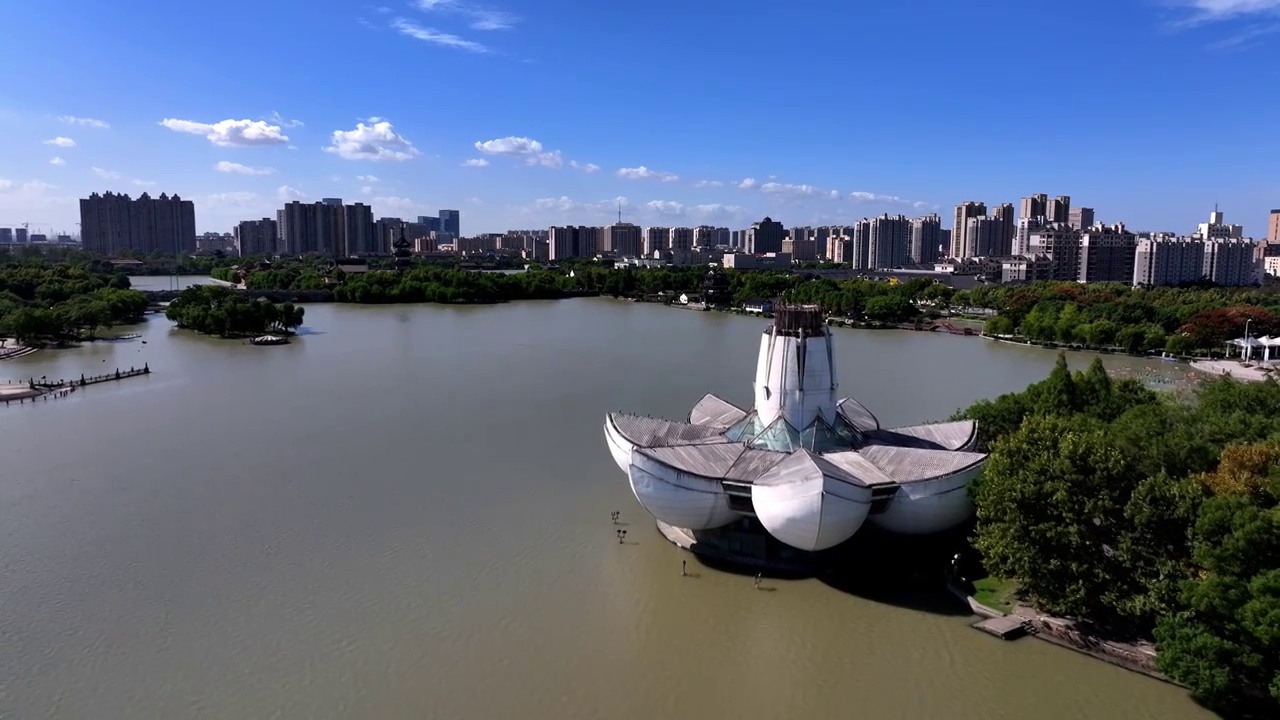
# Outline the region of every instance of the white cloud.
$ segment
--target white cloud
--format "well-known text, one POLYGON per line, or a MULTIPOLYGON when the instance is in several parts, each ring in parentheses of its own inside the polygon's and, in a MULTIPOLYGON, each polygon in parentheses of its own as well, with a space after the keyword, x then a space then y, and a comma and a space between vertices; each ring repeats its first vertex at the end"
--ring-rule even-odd
POLYGON ((72 138, 61 136, 60 136, 44 141, 44 144, 64 148, 76 147, 76 143, 72 138))
POLYGON ((519 18, 512 13, 479 6, 460 0, 416 0, 413 4, 416 8, 425 12, 456 14, 468 17, 470 27, 475 30, 490 31, 511 29, 519 22, 519 18))
POLYGON ((375 176, 371 175, 357 175, 356 178, 357 181, 368 183, 376 183, 380 182, 379 178, 375 176))
POLYGON ((354 130, 346 131, 337 130, 332 133, 330 145, 323 150, 349 160, 394 161, 403 161, 411 159, 422 154, 408 140, 396 132, 390 122, 382 118, 372 117, 366 122, 359 122, 354 130))
POLYGON ((276 195, 278 200, 286 202, 307 199, 306 193, 286 185, 283 185, 277 188, 276 195))
POLYGON ((525 137, 508 136, 508 137, 485 141, 478 141, 474 143, 474 147, 481 152, 487 154, 520 156, 535 155, 544 151, 541 142, 525 137))
POLYGON ((715 188, 722 187, 723 183, 720 181, 706 180, 702 180, 695 183, 695 188, 709 188, 707 187, 715 188))
POLYGON ((1280 23, 1266 25, 1251 24, 1240 31, 1226 38, 1210 43, 1205 46, 1209 50, 1221 51, 1230 50, 1243 50, 1258 44, 1253 41, 1266 36, 1280 32, 1280 23))
POLYGON ((475 142, 474 147, 483 154, 492 155, 500 155, 524 158, 527 165, 539 165, 557 170, 563 166, 563 159, 561 151, 545 151, 541 142, 525 137, 509 136, 504 138, 475 142))
POLYGON ((652 170, 643 165, 635 168, 622 168, 617 171, 617 176, 628 179, 656 179, 666 182, 672 182, 680 179, 677 175, 672 173, 652 170))
POLYGON ((835 191, 829 191, 806 184, 793 184, 773 182, 763 183, 759 188, 762 193, 800 198, 801 197, 825 197, 834 199, 839 197, 839 193, 835 191))
POLYGON ((600 171, 600 166, 593 163, 580 163, 576 161, 570 161, 570 167, 581 170, 587 173, 594 173, 600 171))
POLYGON ((864 204, 873 203, 904 206, 919 210, 930 209, 934 207, 931 203, 920 201, 913 201, 892 195, 861 191, 856 191, 849 194, 848 198, 856 204, 864 204))
POLYGON ((661 215, 676 216, 682 215, 685 210, 685 206, 679 202, 673 201, 667 201, 655 200, 646 203, 645 207, 654 212, 661 215))
POLYGON ((488 53, 490 49, 481 43, 464 39, 456 35, 442 32, 433 28, 424 27, 403 18, 396 18, 390 23, 391 27, 404 35, 429 43, 480 54, 488 53))
POLYGON ((363 186, 360 190, 360 194, 370 195, 374 193, 375 189, 371 186, 363 186))
POLYGON ((751 189, 757 187, 757 181, 753 178, 749 177, 737 182, 736 185, 739 189, 751 189))
POLYGON ((55 156, 48 161, 52 165, 58 166, 65 165, 65 161, 61 157, 55 156))
POLYGON ((91 167, 91 171, 100 178, 112 180, 117 180, 122 177, 121 173, 100 168, 95 166, 96 167, 91 167))
POLYGON ((305 125, 302 121, 294 119, 286 119, 277 111, 273 111, 266 120, 282 127, 287 128, 302 127, 305 125))
POLYGON ((244 206, 258 203, 258 197, 255 193, 249 192, 225 192, 208 195, 206 199, 209 204, 217 206, 244 206))
POLYGON ((419 204, 407 198, 392 196, 387 197, 374 197, 370 202, 371 206, 379 216, 386 216, 388 212, 410 214, 416 213, 420 208, 419 204))
POLYGON ((58 120, 66 124, 103 129, 107 129, 111 126, 107 122, 92 118, 79 117, 70 115, 59 116, 58 120))
POLYGON ((612 214, 617 211, 618 207, 626 208, 630 207, 630 201, 625 197, 616 197, 612 199, 595 202, 583 202, 575 201, 565 195, 558 198, 546 198, 535 200, 531 209, 541 211, 551 211, 563 213, 574 213, 586 215, 612 214))
POLYGON ((687 208, 690 215, 700 215, 706 217, 737 217, 745 215, 747 212, 744 208, 734 205, 712 204, 702 204, 687 208))
POLYGON ((472 204, 479 205, 483 204, 483 200, 478 197, 472 197, 468 199, 472 204))
POLYGON ((215 169, 219 172, 225 173, 255 176, 274 174, 276 172, 273 168, 265 167, 254 167, 227 161, 220 161, 215 165, 215 169))
POLYGON ((280 125, 273 125, 263 120, 233 119, 222 120, 212 124, 180 119, 166 118, 161 121, 160 125, 175 132, 202 135, 215 145, 226 147, 233 146, 254 146, 286 144, 289 139, 282 131, 280 125))
POLYGON ((1218 21, 1247 16, 1276 15, 1280 14, 1280 0, 1175 0, 1174 4, 1186 8, 1191 14, 1177 23, 1178 26, 1187 27, 1218 21))
POLYGON ((156 181, 150 181, 138 179, 133 179, 131 182, 133 185, 141 187, 152 187, 156 185, 156 181))
POLYGON ((56 186, 39 180, 30 180, 19 184, 7 179, 0 179, 0 211, 5 216, 11 216, 10 213, 25 213, 43 208, 54 208, 61 209, 74 204, 75 198, 71 197, 52 195, 46 191, 56 189, 56 186))
POLYGON ((461 165, 464 167, 485 167, 489 165, 489 161, 483 158, 467 159, 461 165))

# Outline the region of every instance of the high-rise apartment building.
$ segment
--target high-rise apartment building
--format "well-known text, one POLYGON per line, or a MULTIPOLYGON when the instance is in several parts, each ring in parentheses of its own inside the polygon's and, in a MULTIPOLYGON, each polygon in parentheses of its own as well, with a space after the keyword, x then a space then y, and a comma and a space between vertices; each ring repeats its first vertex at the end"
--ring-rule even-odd
POLYGON ((773 220, 766 216, 762 221, 754 223, 748 231, 746 252, 750 254, 779 253, 782 249, 782 243, 786 236, 786 232, 782 223, 773 220))
POLYGON ((1011 254, 1016 228, 1015 208, 1012 203, 1004 203, 994 209, 993 216, 1001 225, 999 250, 993 256, 1007 256, 1011 254))
POLYGON ((1047 223, 1030 232, 1028 255, 1047 255, 1050 259, 1050 266, 1047 279, 1058 281, 1077 281, 1080 276, 1081 233, 1066 223, 1047 223))
POLYGON ((28 228, 15 228, 14 231, 15 235, 14 240, 16 244, 28 244, 28 228))
POLYGON ((618 222, 605 227, 602 233, 602 241, 599 248, 601 252, 610 253, 619 258, 639 256, 642 252, 642 235, 640 226, 629 223, 618 222))
POLYGON ((598 251, 601 228, 584 226, 566 226, 564 227, 551 227, 548 232, 549 240, 550 260, 559 260, 577 257, 595 257, 598 251))
POLYGON ((443 209, 439 211, 439 219, 440 225, 439 232, 451 239, 456 238, 460 236, 460 211, 447 209, 443 209))
POLYGON ((1144 287, 1175 286, 1196 282, 1202 279, 1204 271, 1205 243, 1199 238, 1161 237, 1145 237, 1136 240, 1135 263, 1132 285, 1144 287))
POLYGON ((1011 255, 1018 256, 1025 256, 1031 254, 1030 235, 1043 226, 1043 216, 1035 216, 1031 217, 1020 217, 1017 222, 1014 240, 1011 249, 1011 255))
POLYGON ((692 228, 684 227, 673 227, 670 232, 670 242, 669 249, 674 253, 688 253, 694 247, 694 232, 692 228))
POLYGON ((1048 208, 1048 196, 1045 194, 1035 194, 1021 199, 1019 218, 1024 219, 1031 219, 1042 218, 1046 216, 1048 208))
POLYGON ((942 253, 942 231, 940 218, 936 213, 928 216, 912 219, 910 223, 910 243, 908 254, 911 263, 934 263, 939 259, 942 253))
POLYGON ((1243 229, 1242 225, 1226 224, 1225 219, 1225 214, 1215 208, 1210 217, 1209 222, 1198 224, 1196 235, 1205 240, 1220 239, 1239 239, 1243 237, 1243 229))
POLYGON ((13 244, 13 232, 12 228, 4 227, 0 229, 0 244, 13 244))
POLYGON ((1081 282, 1110 282, 1131 283, 1134 276, 1137 239, 1135 235, 1127 230, 1123 224, 1112 226, 1095 226, 1080 233, 1080 249, 1079 272, 1077 279, 1081 282))
POLYGON ((1055 223, 1068 223, 1070 219, 1070 196, 1059 196, 1048 201, 1045 216, 1047 221, 1055 223))
POLYGON ((1069 210, 1069 223, 1074 227, 1082 230, 1090 228, 1095 224, 1095 209, 1082 207, 1069 210))
POLYGON ((1272 209, 1269 214, 1266 239, 1267 244, 1280 244, 1280 209, 1272 209))
POLYGON ((957 205, 955 209, 951 246, 949 256, 955 258, 966 258, 976 256, 975 246, 968 234, 968 221, 973 218, 985 216, 987 211, 984 202, 967 201, 957 205))
POLYGON ((645 227, 642 231, 642 253, 644 257, 651 258, 658 252, 665 252, 670 249, 671 229, 666 227, 645 227))
POLYGON ((343 251, 346 256, 352 256, 374 254, 380 253, 381 249, 376 230, 372 207, 361 202, 343 207, 344 239, 344 246, 343 251))
POLYGON ((346 247, 345 234, 344 211, 341 199, 329 198, 316 203, 313 211, 316 215, 316 228, 317 234, 314 252, 324 255, 339 255, 343 253, 346 247))
POLYGON ((966 249, 968 254, 963 257, 999 257, 1009 254, 1004 251, 1005 225, 1004 221, 990 216, 983 215, 968 218, 964 227, 966 249))
POLYGON ((291 255, 298 255, 317 252, 318 240, 317 218, 313 204, 293 201, 286 204, 281 210, 277 211, 277 220, 280 234, 279 253, 291 255))
POLYGON ((794 261, 801 262, 812 262, 818 260, 817 245, 816 241, 810 238, 805 238, 802 233, 801 239, 789 238, 783 241, 783 252, 790 255, 794 261))
POLYGON ((241 257, 270 256, 275 254, 279 237, 277 221, 269 218, 258 220, 242 221, 235 227, 234 238, 237 252, 241 257))
MULTIPOLYGON (((192 253, 196 251, 196 239, 194 209, 192 201, 162 194, 155 199, 145 192, 135 200, 124 194, 107 193, 100 195, 96 192, 80 201, 81 231, 83 245, 86 252, 109 256, 128 250, 141 252, 192 253)), ((19 234, 25 238, 25 228, 19 234)))
POLYGON ((1255 243, 1251 240, 1239 238, 1216 238, 1205 241, 1204 252, 1203 277, 1217 285, 1226 286, 1238 286, 1249 285, 1257 282, 1259 263, 1255 257, 1255 243))
POLYGON ((728 228, 708 226, 703 225, 694 228, 694 247, 709 248, 730 245, 730 232, 728 228))
POLYGON ((890 269, 900 267, 908 262, 911 239, 911 222, 903 215, 894 216, 884 215, 863 221, 869 223, 867 252, 870 269, 890 269))

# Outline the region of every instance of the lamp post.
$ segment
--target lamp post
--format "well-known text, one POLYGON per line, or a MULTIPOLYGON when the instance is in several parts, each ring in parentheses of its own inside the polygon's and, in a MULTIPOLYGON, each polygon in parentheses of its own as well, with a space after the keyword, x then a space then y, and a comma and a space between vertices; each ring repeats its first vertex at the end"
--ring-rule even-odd
POLYGON ((1244 350, 1246 360, 1251 359, 1251 353, 1249 328, 1252 318, 1246 320, 1245 327, 1244 350))

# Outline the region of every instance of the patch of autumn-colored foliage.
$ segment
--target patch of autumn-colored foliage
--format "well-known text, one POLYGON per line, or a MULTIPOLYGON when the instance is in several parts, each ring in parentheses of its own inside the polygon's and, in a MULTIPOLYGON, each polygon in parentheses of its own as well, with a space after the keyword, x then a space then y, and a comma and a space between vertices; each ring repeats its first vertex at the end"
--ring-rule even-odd
POLYGON ((1201 482, 1215 495, 1241 495, 1256 496, 1264 491, 1269 479, 1269 474, 1272 467, 1280 466, 1280 442, 1260 442, 1233 446, 1223 451, 1217 468, 1213 471, 1200 476, 1201 482))
POLYGON ((1248 305, 1239 305, 1231 307, 1203 310, 1190 317, 1177 332, 1189 336, 1198 348, 1224 344, 1230 340, 1243 336, 1246 323, 1250 321, 1250 335, 1256 337, 1280 332, 1280 319, 1264 308, 1248 305))

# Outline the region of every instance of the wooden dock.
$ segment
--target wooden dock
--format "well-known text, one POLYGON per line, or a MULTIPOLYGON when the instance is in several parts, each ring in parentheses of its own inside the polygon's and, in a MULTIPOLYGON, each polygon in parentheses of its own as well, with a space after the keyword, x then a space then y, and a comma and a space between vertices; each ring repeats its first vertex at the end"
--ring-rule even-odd
POLYGON ((79 379, 49 381, 44 378, 38 381, 30 377, 26 383, 9 383, 4 388, 7 392, 0 393, 0 397, 6 406, 16 401, 24 405, 29 399, 33 403, 42 397, 46 402, 51 395, 56 398, 66 396, 78 389, 97 384, 144 376, 151 374, 148 363, 142 368, 131 367, 127 370, 116 369, 114 372, 91 376, 81 375, 79 379))
POLYGON ((1015 640, 1028 634, 1030 630, 1026 621, 1022 618, 1011 616, 987 618, 975 623, 972 627, 1004 640, 1015 640))

